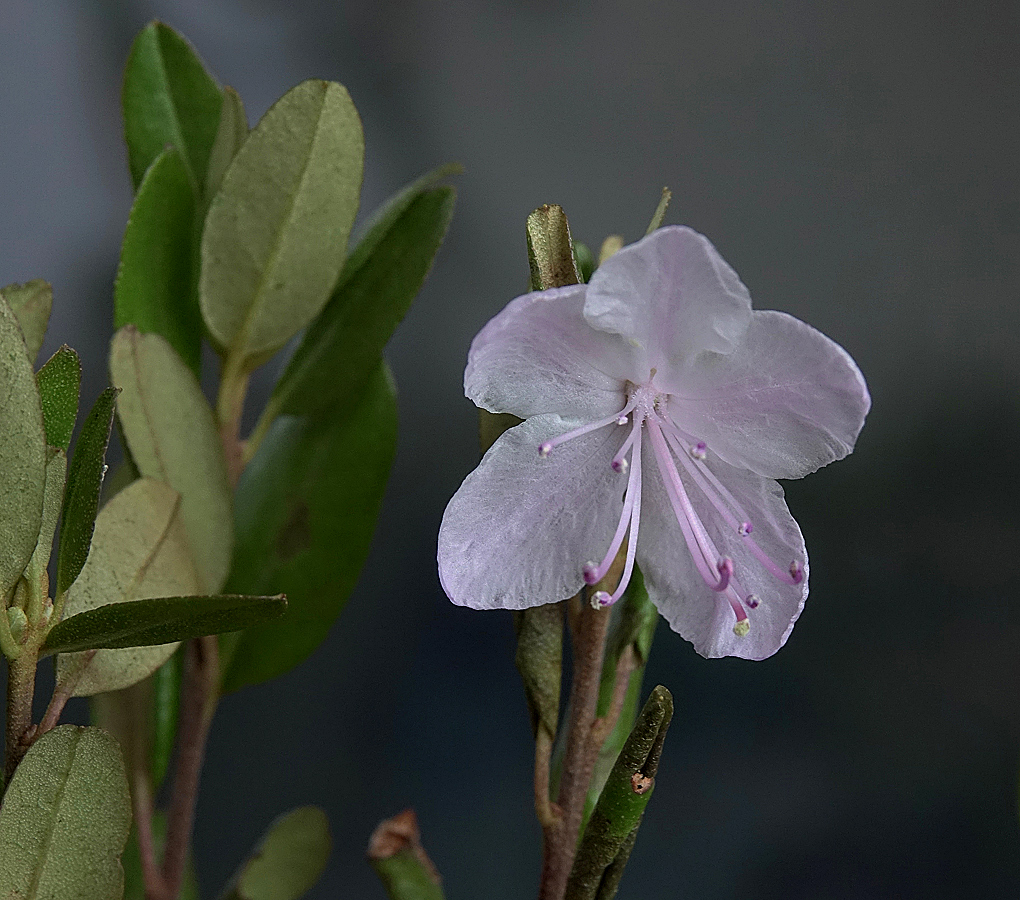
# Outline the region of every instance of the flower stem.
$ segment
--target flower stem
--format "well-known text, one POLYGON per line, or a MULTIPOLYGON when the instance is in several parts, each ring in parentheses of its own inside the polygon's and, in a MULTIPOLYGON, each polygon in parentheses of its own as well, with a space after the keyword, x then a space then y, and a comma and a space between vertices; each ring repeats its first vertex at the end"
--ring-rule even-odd
POLYGON ((573 674, 569 704, 570 714, 563 766, 557 801, 560 811, 559 826, 546 829, 544 861, 539 900, 562 900, 576 851, 586 796, 596 755, 591 749, 592 731, 595 723, 603 657, 611 612, 607 609, 595 610, 585 601, 579 614, 575 633, 573 674))
POLYGON ((180 889, 188 854, 205 746, 218 698, 219 675, 216 636, 193 639, 188 642, 185 653, 185 671, 182 692, 178 738, 178 757, 168 821, 162 873, 167 898, 176 898, 180 889))

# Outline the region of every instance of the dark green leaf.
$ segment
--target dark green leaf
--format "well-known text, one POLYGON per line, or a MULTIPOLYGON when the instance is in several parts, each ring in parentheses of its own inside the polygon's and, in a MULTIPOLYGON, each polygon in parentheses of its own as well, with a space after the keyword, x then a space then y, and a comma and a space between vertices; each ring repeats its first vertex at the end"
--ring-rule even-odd
POLYGON ((287 414, 300 414, 320 411, 352 397, 371 375, 387 341, 419 291, 446 232, 453 210, 455 191, 450 187, 431 188, 437 177, 448 173, 446 168, 401 193, 390 202, 351 255, 340 276, 338 286, 322 314, 309 326, 301 343, 277 385, 270 403, 271 410, 287 414))
POLYGON ((66 452, 69 447, 77 415, 82 370, 78 354, 67 345, 63 345, 37 373, 37 377, 47 443, 66 452))
POLYGON ((320 312, 330 297, 345 257, 349 233, 357 211, 362 178, 364 145, 360 118, 345 88, 335 83, 312 79, 296 86, 273 105, 240 148, 210 206, 202 236, 200 298, 203 318, 215 342, 249 370, 284 344, 320 312))
POLYGON ((110 604, 66 619, 53 628, 42 647, 43 654, 75 652, 93 649, 115 649, 159 645, 210 635, 240 630, 282 616, 288 604, 284 595, 268 596, 216 595, 205 597, 167 597, 110 604))
POLYGON ((43 343, 52 307, 52 289, 49 283, 41 279, 36 279, 23 284, 12 284, 0 289, 0 294, 8 303, 16 316, 25 340, 29 358, 33 365, 43 343))
POLYGON ((126 140, 131 174, 136 190, 146 171, 169 143, 183 153, 196 192, 203 181, 220 114, 221 98, 220 90, 189 43, 167 25, 155 21, 144 28, 135 39, 126 64, 122 98, 126 140))
POLYGON ((114 738, 100 729, 65 725, 44 734, 29 750, 15 772, 0 810, 0 896, 39 900, 120 900, 125 885, 120 859, 131 824, 130 798, 121 752, 114 738))
POLYGON ((170 146, 158 156, 146 172, 136 195, 125 232, 114 290, 114 323, 116 328, 130 324, 147 333, 152 332, 162 335, 195 373, 199 375, 202 326, 193 277, 197 239, 194 234, 196 209, 195 193, 181 152, 170 146))
POLYGON ((237 539, 229 590, 246 593, 285 592, 289 601, 287 617, 242 633, 232 649, 230 640, 224 642, 224 690, 232 690, 282 674, 306 658, 325 637, 352 590, 366 558, 395 451, 397 411, 393 385, 386 365, 379 363, 372 380, 346 413, 336 412, 318 418, 282 416, 278 418, 239 483, 235 499, 237 539))
POLYGON ((18 321, 5 300, 0 296, 0 524, 0 605, 6 602, 9 593, 21 576, 35 549, 41 524, 45 481, 46 447, 42 413, 36 380, 18 321))
POLYGON ((327 863, 331 848, 328 820, 322 809, 310 806, 296 809, 280 817, 271 824, 259 846, 237 873, 231 887, 223 896, 223 900, 299 900, 318 882, 327 863))
POLYGON ((220 117, 214 142, 211 149, 205 184, 204 195, 206 206, 210 202, 218 190, 229 165, 248 136, 249 128, 246 112, 241 97, 231 86, 224 86, 220 117))
POLYGON ((70 462, 62 511, 57 572, 57 596, 62 595, 78 577, 88 556, 98 508, 101 487, 106 468, 105 455, 110 436, 118 391, 109 387, 99 397, 84 422, 76 442, 75 450, 70 462))

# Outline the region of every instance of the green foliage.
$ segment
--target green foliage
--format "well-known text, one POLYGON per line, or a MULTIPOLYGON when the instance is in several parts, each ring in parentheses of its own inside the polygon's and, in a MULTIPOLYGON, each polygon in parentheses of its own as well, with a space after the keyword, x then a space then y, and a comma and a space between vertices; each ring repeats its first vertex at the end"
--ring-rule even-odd
POLYGON ((452 218, 455 189, 435 186, 440 179, 459 170, 455 167, 446 167, 429 174, 403 190, 374 215, 372 223, 344 266, 331 300, 306 334, 274 390, 268 409, 297 415, 324 410, 358 393, 372 373, 384 347, 420 289, 452 218))
POLYGON ((96 622, 129 620, 130 612, 116 609, 127 601, 197 594, 201 590, 182 522, 180 495, 165 483, 142 477, 118 493, 98 514, 91 553, 77 581, 68 592, 62 621, 51 630, 44 645, 45 652, 64 651, 57 661, 57 680, 61 681, 88 663, 74 691, 79 696, 125 688, 148 676, 172 654, 175 646, 140 646, 151 642, 140 640, 133 644, 90 643, 80 648, 70 646, 81 643, 83 634, 95 634, 96 622), (88 660, 66 653, 73 649, 90 649, 102 646, 132 647, 124 650, 103 650, 88 660), (84 631, 91 624, 93 632, 84 631))
POLYGON ((75 450, 70 463, 62 511, 57 572, 57 596, 64 594, 78 576, 88 556, 98 508, 103 477, 106 469, 105 456, 111 432, 117 393, 116 389, 109 388, 100 395, 85 420, 75 445, 75 450))
POLYGON ((35 549, 41 522, 45 479, 46 447, 42 413, 35 375, 17 318, 4 299, 0 297, 0 384, 4 399, 0 406, 0 534, 0 601, 5 601, 23 572, 35 549))
POLYGON ((221 110, 215 139, 210 153, 203 197, 204 196, 206 207, 218 190, 229 165, 248 136, 249 130, 247 115, 241 97, 232 87, 224 86, 221 110))
POLYGON ((142 334, 129 325, 116 333, 111 346, 110 365, 112 383, 122 391, 117 408, 121 429, 135 466, 141 475, 167 483, 181 495, 181 511, 191 554, 199 575, 202 593, 218 593, 228 573, 232 543, 231 495, 217 425, 196 377, 166 340, 155 334, 142 334))
POLYGON ((139 33, 131 49, 125 70, 122 99, 126 142, 133 185, 137 189, 150 165, 169 144, 180 151, 187 166, 190 179, 197 189, 203 182, 220 115, 221 93, 190 44, 167 25, 154 21, 139 33))
POLYGON ((67 452, 77 417, 82 370, 78 354, 67 345, 63 345, 37 373, 37 379, 47 444, 67 452))
POLYGON ((263 361, 316 316, 327 302, 343 263, 348 237, 357 211, 362 178, 364 144, 360 120, 347 91, 339 84, 311 79, 297 86, 273 105, 240 148, 211 203, 202 239, 200 293, 201 312, 213 340, 246 371, 263 361))
POLYGON ((569 224, 562 207, 555 205, 544 205, 529 214, 526 225, 526 232, 532 290, 541 290, 577 284, 582 280, 577 265, 569 224))
MULTIPOLYGON (((202 596, 164 597, 106 605, 65 619, 51 631, 42 649, 44 653, 73 653, 95 648, 115 650, 148 648, 198 637, 240 630, 282 616, 287 606, 285 596, 213 595, 202 596)), ((76 695, 116 689, 104 687, 86 692, 79 687, 76 695)))
POLYGON ((380 362, 371 381, 346 410, 331 411, 320 417, 280 416, 239 482, 235 500, 237 535, 234 564, 228 586, 232 592, 256 594, 282 590, 290 602, 286 618, 247 631, 223 645, 225 692, 282 674, 306 658, 321 642, 349 596, 366 558, 395 451, 397 410, 393 385, 387 368, 380 362))
POLYGON ((124 876, 120 860, 131 822, 130 800, 121 752, 114 738, 99 729, 65 725, 47 733, 32 746, 14 774, 0 810, 0 896, 44 900, 121 900, 124 876))
POLYGON ((152 700, 153 714, 151 726, 151 774, 154 787, 157 792, 168 773, 176 739, 181 685, 183 674, 183 657, 180 647, 152 676, 152 700))
POLYGON ((194 270, 196 198, 191 178, 182 153, 174 147, 168 147, 159 154, 146 171, 136 194, 125 232, 114 290, 114 326, 135 325, 140 331, 161 334, 195 373, 199 375, 202 326, 193 274, 194 270))
POLYGON ((331 850, 331 841, 327 817, 321 809, 309 806, 296 809, 280 817, 271 824, 263 839, 250 858, 243 864, 222 900, 297 900, 316 884, 325 868, 331 850))
POLYGON ((30 361, 34 363, 44 340, 52 307, 52 289, 50 284, 39 278, 23 284, 12 284, 0 289, 0 297, 6 300, 17 319, 23 334, 30 361))

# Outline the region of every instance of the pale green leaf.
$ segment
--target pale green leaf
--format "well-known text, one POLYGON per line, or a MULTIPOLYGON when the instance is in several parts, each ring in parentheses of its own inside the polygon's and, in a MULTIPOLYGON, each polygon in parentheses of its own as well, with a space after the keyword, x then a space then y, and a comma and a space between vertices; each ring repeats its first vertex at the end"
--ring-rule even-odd
POLYGON ((66 453, 69 447, 77 415, 82 371, 80 361, 75 351, 64 344, 37 373, 37 377, 47 443, 51 446, 60 448, 66 453))
POLYGON ((199 374, 202 322, 198 308, 194 266, 197 249, 195 194, 183 156, 175 147, 168 147, 155 160, 146 172, 134 200, 122 243, 120 261, 114 288, 114 327, 133 325, 143 332, 154 332, 165 337, 192 370, 199 374))
POLYGON ((318 314, 330 296, 343 262, 350 230, 357 211, 362 178, 364 145, 360 118, 346 90, 339 84, 311 79, 292 89, 271 108, 237 152, 209 209, 202 240, 200 304, 209 333, 222 349, 251 368, 281 346, 318 314))
POLYGON ((0 295, 8 302, 16 317, 23 333, 30 361, 34 362, 44 341, 52 306, 52 289, 50 284, 41 279, 36 279, 23 284, 12 284, 0 289, 0 295))
POLYGON ((251 857, 241 867, 230 890, 224 896, 224 900, 297 900, 316 884, 325 868, 331 849, 331 841, 327 816, 320 808, 308 806, 296 809, 280 817, 271 824, 265 836, 251 857))
MULTIPOLYGON (((99 513, 92 542, 92 551, 82 572, 68 593, 62 625, 78 614, 108 605, 149 598, 195 594, 199 589, 180 515, 182 499, 170 486, 152 479, 141 478, 119 492, 99 513)), ((113 650, 98 650, 89 662, 75 688, 74 695, 81 696, 128 687, 155 671, 174 651, 176 642, 160 645, 113 650)), ((60 682, 84 662, 81 654, 59 654, 57 661, 57 678, 60 682)))
POLYGON ((113 737, 99 729, 65 725, 50 731, 33 744, 13 776, 0 809, 0 897, 22 900, 121 900, 125 878, 120 861, 131 823, 130 798, 121 751, 113 737))
POLYGON ((24 574, 30 585, 41 586, 43 573, 46 572, 51 555, 55 532, 62 507, 67 471, 67 458, 63 450, 50 448, 46 470, 43 509, 40 529, 36 547, 24 574))
POLYGON ((240 95, 231 86, 224 86, 220 117, 214 142, 210 154, 205 184, 204 196, 207 205, 219 189, 227 169, 240 148, 248 137, 249 129, 247 115, 240 95))
POLYGON ((126 142, 133 184, 137 188, 150 164, 171 144, 183 153, 196 190, 203 183, 210 151, 214 139, 220 111, 220 91, 190 44, 169 26, 153 21, 140 32, 133 43, 125 68, 122 98, 126 142))
POLYGON ((213 414, 194 374, 161 336, 154 334, 141 334, 130 325, 117 332, 111 345, 110 366, 112 383, 122 390, 118 403, 119 420, 132 460, 141 475, 168 483, 181 495, 181 512, 193 558, 201 580, 199 593, 219 593, 229 569, 232 547, 231 495, 222 449, 213 414))
POLYGON ((46 447, 42 413, 36 380, 18 321, 5 299, 0 298, 0 601, 5 601, 23 572, 35 549, 41 522, 45 479, 46 447))

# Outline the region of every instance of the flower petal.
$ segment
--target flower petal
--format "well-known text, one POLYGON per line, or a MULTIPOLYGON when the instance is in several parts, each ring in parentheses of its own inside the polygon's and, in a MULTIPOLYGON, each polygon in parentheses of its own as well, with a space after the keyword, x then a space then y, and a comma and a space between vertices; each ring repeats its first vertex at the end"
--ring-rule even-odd
POLYGON ((610 415, 625 404, 624 383, 606 370, 620 369, 620 360, 631 352, 620 337, 594 330, 584 321, 583 312, 586 285, 576 285, 528 294, 515 299, 484 327, 472 343, 465 375, 465 396, 489 412, 507 412, 524 418, 547 413, 590 420, 610 415))
POLYGON ((626 429, 609 425, 558 446, 545 459, 538 455, 539 444, 573 428, 577 423, 554 415, 536 416, 504 433, 486 454, 478 467, 469 474, 447 507, 439 533, 438 559, 441 584, 453 603, 478 609, 520 609, 563 600, 576 594, 583 584, 582 568, 587 561, 603 557, 621 514, 626 477, 611 470, 611 460, 625 437, 626 429))
POLYGON ((738 345, 751 320, 750 294, 731 267, 724 261, 707 238, 686 227, 672 226, 658 229, 640 241, 617 252, 598 269, 589 284, 583 316, 594 328, 623 336, 636 350, 629 370, 616 373, 636 383, 647 382, 651 368, 657 369, 656 385, 671 393, 682 384, 683 373, 701 351, 728 353, 738 345))
POLYGON ((682 468, 680 474, 693 504, 721 556, 729 556, 734 562, 733 580, 740 584, 742 601, 751 592, 760 599, 756 609, 747 609, 751 631, 741 638, 732 631, 736 618, 725 596, 710 589, 697 572, 670 504, 650 448, 643 464, 646 475, 637 557, 651 599, 672 628, 692 643, 699 654, 709 658, 732 656, 758 660, 772 655, 786 642, 808 594, 808 571, 806 551, 800 529, 787 508, 779 483, 727 465, 711 456, 708 461, 713 472, 745 510, 754 526, 752 536, 767 555, 784 568, 794 559, 803 565, 804 579, 794 586, 774 578, 750 551, 745 539, 728 526, 682 468))
POLYGON ((800 320, 779 311, 756 311, 742 346, 729 355, 705 354, 689 373, 683 389, 670 402, 669 415, 677 425, 697 440, 702 440, 726 462, 771 478, 799 478, 850 453, 870 407, 870 397, 862 374, 848 353, 832 340, 800 320))

